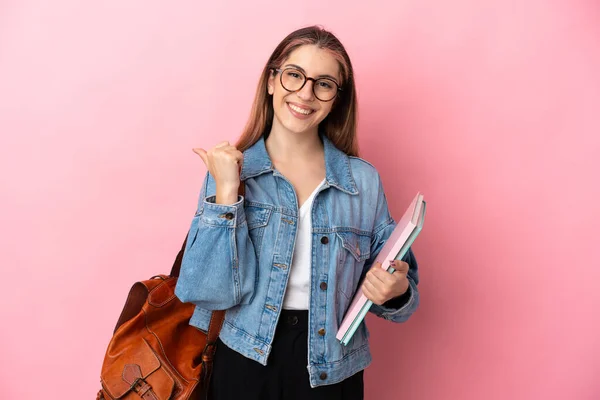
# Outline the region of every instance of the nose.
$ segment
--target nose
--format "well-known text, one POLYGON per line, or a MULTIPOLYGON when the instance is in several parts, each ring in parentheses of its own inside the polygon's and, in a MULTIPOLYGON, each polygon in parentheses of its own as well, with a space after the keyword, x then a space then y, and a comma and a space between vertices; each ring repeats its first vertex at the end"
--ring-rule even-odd
POLYGON ((298 97, 305 101, 310 101, 314 100, 314 96, 313 89, 314 82, 307 80, 305 84, 302 88, 302 89, 297 92, 298 97))

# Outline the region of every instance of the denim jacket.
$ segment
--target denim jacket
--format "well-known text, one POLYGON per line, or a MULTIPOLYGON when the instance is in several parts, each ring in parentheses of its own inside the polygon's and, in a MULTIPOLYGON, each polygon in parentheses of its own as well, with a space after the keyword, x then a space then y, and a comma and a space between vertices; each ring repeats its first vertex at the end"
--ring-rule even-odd
MULTIPOLYGON (((195 304, 196 308, 189 324, 207 331, 212 310, 227 310, 220 338, 226 345, 245 356, 262 364, 267 363, 287 284, 294 250, 299 211, 296 193, 291 183, 275 169, 266 150, 263 137, 245 152, 240 178, 245 184, 245 196, 240 196, 234 205, 215 204, 215 180, 207 173, 200 195, 197 211, 192 221, 175 293, 181 301, 195 304)), ((337 149, 329 139, 322 135, 326 169, 326 179, 316 193, 312 207, 312 254, 310 287, 307 366, 312 387, 340 382, 368 366, 371 360, 368 338, 369 334, 364 320, 346 347, 335 338, 337 330, 358 286, 396 225, 390 214, 379 174, 371 164, 359 158, 349 156, 337 149)), ((404 259, 410 266, 408 277, 410 287, 400 302, 392 300, 381 306, 373 305, 369 311, 392 322, 404 322, 416 310, 419 300, 417 288, 418 268, 414 255, 410 249, 404 259)))

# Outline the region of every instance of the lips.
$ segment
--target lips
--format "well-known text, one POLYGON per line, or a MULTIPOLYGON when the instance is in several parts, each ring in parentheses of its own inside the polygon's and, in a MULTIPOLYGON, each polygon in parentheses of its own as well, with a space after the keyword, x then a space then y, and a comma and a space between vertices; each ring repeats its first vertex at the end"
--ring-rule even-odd
POLYGON ((294 103, 288 102, 287 105, 293 115, 299 118, 305 118, 309 116, 313 113, 315 112, 315 110, 309 107, 296 103, 294 103))

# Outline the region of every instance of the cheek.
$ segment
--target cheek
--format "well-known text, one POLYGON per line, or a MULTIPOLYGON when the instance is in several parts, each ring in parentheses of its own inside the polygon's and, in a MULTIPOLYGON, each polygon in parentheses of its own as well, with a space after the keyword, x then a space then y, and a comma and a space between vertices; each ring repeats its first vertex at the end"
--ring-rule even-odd
POLYGON ((330 113, 332 109, 332 106, 329 102, 327 105, 323 106, 322 107, 320 111, 321 114, 319 120, 321 121, 327 117, 330 113))
POLYGON ((272 101, 272 105, 274 109, 275 110, 276 110, 281 107, 281 106, 283 103, 283 96, 276 89, 271 97, 270 101, 272 101))
POLYGON ((285 100, 288 94, 289 93, 280 88, 275 88, 275 90, 273 96, 274 105, 275 107, 283 105, 285 105, 285 100))

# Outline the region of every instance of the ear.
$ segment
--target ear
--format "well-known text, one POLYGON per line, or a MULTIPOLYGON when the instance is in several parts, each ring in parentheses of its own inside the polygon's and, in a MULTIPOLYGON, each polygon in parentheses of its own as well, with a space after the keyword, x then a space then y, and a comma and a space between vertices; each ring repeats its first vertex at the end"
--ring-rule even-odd
POLYGON ((273 95, 274 91, 275 83, 275 76, 274 71, 271 70, 269 73, 269 77, 267 83, 267 90, 269 95, 273 95))

